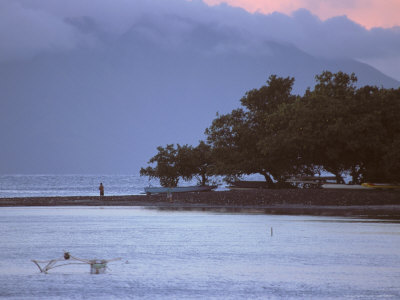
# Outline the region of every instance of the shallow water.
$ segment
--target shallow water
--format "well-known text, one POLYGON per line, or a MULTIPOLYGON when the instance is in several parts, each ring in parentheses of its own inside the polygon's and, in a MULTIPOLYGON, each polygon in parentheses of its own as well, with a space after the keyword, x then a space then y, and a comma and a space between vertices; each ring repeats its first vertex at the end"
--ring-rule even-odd
POLYGON ((36 208, 0 208, 0 298, 13 299, 166 299, 380 299, 400 299, 400 223, 388 221, 299 216, 275 216, 259 214, 238 214, 203 212, 180 212, 149 210, 143 208, 99 207, 40 207, 36 208), (43 260, 60 257, 65 249, 75 256, 88 259, 122 257, 121 261, 110 263, 106 275, 89 275, 89 265, 71 265, 50 270, 49 275, 41 274, 31 259, 43 260))

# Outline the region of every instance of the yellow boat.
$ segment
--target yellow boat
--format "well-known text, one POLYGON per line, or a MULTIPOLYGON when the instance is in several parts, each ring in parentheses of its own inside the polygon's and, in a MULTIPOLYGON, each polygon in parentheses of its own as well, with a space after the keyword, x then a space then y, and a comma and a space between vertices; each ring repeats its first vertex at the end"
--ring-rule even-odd
POLYGON ((361 185, 365 187, 373 188, 378 189, 400 189, 400 185, 396 184, 386 183, 362 183, 361 185))

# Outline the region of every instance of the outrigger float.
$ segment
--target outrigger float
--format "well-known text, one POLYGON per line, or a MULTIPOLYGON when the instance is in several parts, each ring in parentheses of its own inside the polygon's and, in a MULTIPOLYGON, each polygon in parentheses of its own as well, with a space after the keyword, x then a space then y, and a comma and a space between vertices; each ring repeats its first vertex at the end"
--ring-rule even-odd
POLYGON ((46 261, 32 260, 39 269, 41 273, 47 274, 49 270, 59 267, 68 265, 79 264, 90 264, 90 274, 104 274, 107 268, 107 263, 120 260, 122 258, 116 258, 108 260, 102 259, 94 259, 90 260, 73 257, 69 252, 64 252, 63 257, 57 259, 47 260, 46 261))

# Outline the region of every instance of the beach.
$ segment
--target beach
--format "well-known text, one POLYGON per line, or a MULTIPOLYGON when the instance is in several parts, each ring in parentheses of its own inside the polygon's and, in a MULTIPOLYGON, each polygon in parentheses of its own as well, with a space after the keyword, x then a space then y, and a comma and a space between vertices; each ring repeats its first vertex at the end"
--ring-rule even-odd
POLYGON ((373 191, 357 190, 292 189, 272 190, 265 189, 261 190, 204 192, 198 193, 174 193, 171 201, 165 194, 150 195, 100 196, 39 197, 0 198, 0 207, 37 206, 133 206, 150 207, 168 210, 201 210, 240 211, 259 212, 269 214, 340 216, 394 217, 400 217, 400 191, 380 190, 373 191))

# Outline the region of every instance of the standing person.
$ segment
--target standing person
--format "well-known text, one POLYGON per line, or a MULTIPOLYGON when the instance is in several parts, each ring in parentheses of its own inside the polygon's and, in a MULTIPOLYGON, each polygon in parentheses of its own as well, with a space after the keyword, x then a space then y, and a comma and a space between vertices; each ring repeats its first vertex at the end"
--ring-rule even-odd
POLYGON ((104 187, 102 183, 101 182, 99 188, 100 194, 100 196, 104 196, 104 187))

